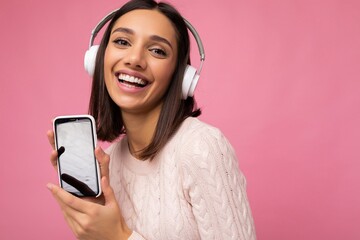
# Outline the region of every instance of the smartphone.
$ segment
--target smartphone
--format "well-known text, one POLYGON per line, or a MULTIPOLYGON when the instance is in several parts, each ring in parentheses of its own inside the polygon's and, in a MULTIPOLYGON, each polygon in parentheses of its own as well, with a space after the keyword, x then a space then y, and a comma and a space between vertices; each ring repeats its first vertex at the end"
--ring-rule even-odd
POLYGON ((57 161, 59 179, 59 183, 62 188, 72 194, 79 197, 97 197, 101 195, 100 175, 99 166, 94 153, 97 141, 95 119, 90 115, 70 115, 68 116, 58 116, 53 121, 55 144, 56 149, 58 152, 58 163, 57 161))

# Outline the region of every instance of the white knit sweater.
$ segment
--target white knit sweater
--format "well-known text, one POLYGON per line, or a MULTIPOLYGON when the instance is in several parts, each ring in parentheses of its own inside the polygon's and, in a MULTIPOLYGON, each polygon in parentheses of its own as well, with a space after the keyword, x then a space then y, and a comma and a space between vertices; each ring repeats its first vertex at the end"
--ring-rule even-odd
POLYGON ((133 231, 130 239, 155 239, 159 240, 180 239, 184 240, 203 239, 212 239, 227 240, 234 239, 251 240, 256 239, 253 221, 246 193, 246 181, 238 166, 238 162, 232 147, 219 130, 202 122, 196 118, 187 118, 176 133, 158 155, 151 161, 141 161, 136 159, 130 154, 126 137, 111 145, 107 151, 110 155, 110 183, 113 188, 125 221, 133 231))

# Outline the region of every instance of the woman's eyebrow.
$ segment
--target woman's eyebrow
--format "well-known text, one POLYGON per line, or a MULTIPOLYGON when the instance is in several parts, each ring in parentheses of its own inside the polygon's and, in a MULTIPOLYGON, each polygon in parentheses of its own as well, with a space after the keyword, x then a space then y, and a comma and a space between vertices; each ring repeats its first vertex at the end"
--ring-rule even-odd
MULTIPOLYGON (((150 38, 151 40, 164 43, 168 45, 172 50, 173 48, 171 44, 170 41, 167 40, 167 39, 157 35, 151 35, 150 38)), ((112 34, 116 32, 120 32, 132 35, 136 34, 135 33, 132 29, 128 28, 120 27, 113 30, 112 34)))
POLYGON ((167 44, 172 50, 173 48, 171 44, 170 41, 169 41, 165 38, 161 37, 157 35, 153 35, 149 37, 151 38, 150 39, 154 41, 161 42, 167 44))
POLYGON ((116 28, 116 29, 112 31, 112 34, 116 32, 121 32, 129 34, 134 35, 134 31, 132 29, 120 27, 118 28, 116 28))

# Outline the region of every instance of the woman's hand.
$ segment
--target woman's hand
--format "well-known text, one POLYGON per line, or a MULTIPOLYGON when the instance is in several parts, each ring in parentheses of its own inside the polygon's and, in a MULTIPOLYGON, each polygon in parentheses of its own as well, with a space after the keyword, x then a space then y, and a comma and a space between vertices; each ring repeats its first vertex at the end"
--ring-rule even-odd
POLYGON ((119 208, 112 189, 111 188, 107 177, 102 177, 101 181, 105 203, 104 205, 87 201, 76 197, 62 189, 52 184, 48 184, 48 187, 57 201, 64 215, 65 219, 77 238, 82 240, 103 239, 101 240, 120 239, 127 239, 131 234, 131 230, 126 225, 123 219, 119 208))
MULTIPOLYGON (((95 150, 95 156, 99 163, 101 175, 102 176, 101 183, 103 194, 97 198, 78 198, 59 187, 50 183, 47 186, 58 203, 68 224, 77 238, 82 240, 101 239, 105 240, 116 239, 127 239, 131 235, 131 231, 127 226, 124 220, 112 189, 109 183, 109 164, 110 158, 99 146, 95 150)), ((57 161, 58 151, 55 150, 54 141, 54 135, 53 131, 48 131, 47 135, 53 150, 50 157, 50 161, 55 170, 57 167, 57 161)))

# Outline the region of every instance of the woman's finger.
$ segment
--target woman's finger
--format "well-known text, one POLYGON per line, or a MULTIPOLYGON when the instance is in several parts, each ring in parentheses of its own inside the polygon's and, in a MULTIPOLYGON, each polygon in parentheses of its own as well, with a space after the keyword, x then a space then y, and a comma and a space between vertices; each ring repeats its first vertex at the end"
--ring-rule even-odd
POLYGON ((47 137, 50 144, 53 150, 50 155, 50 161, 52 165, 56 170, 57 168, 57 160, 59 153, 56 149, 55 151, 55 147, 54 134, 53 130, 48 130, 47 133, 47 137))
POLYGON ((101 147, 97 147, 95 150, 95 155, 97 160, 98 160, 100 168, 101 176, 109 177, 109 168, 110 156, 104 152, 102 148, 101 147))
POLYGON ((56 149, 55 148, 54 133, 53 130, 48 130, 47 133, 48 140, 50 144, 52 147, 52 149, 56 149))
POLYGON ((57 163, 58 151, 54 150, 51 152, 50 159, 50 161, 53 167, 56 168, 57 168, 57 163))
POLYGON ((83 200, 69 193, 58 186, 50 183, 48 185, 47 183, 48 190, 49 189, 54 197, 62 208, 63 211, 66 211, 66 213, 71 214, 73 209, 76 212, 83 213, 87 213, 87 209, 88 211, 91 207, 91 203, 92 205, 93 203, 83 200))
POLYGON ((76 236, 79 234, 77 234, 79 230, 80 228, 81 230, 81 223, 84 218, 86 218, 86 214, 83 213, 76 210, 69 205, 68 205, 61 199, 55 193, 59 190, 54 189, 54 185, 50 184, 47 185, 47 186, 53 194, 54 197, 57 202, 58 203, 65 220, 68 224, 71 229, 76 236))
POLYGON ((101 181, 103 192, 104 197, 105 201, 105 205, 116 204, 118 204, 117 203, 114 192, 110 185, 108 177, 104 177, 106 176, 102 177, 101 181))

